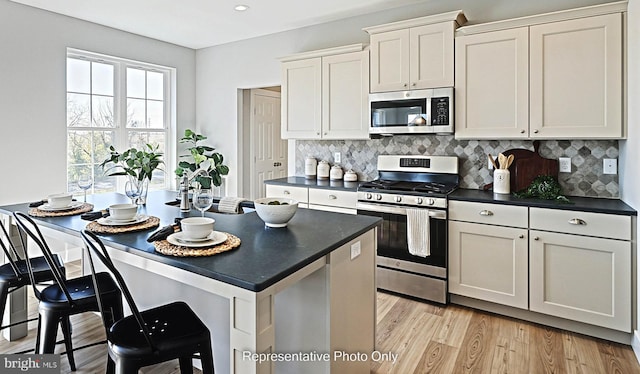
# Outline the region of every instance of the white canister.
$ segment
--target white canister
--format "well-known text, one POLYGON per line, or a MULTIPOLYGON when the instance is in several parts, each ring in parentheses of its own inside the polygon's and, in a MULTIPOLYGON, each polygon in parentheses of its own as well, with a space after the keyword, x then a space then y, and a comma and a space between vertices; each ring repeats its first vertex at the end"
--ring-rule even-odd
POLYGON ((338 165, 333 165, 330 170, 330 179, 333 180, 342 180, 343 178, 343 172, 342 168, 338 165))
POLYGON ((351 170, 348 170, 344 175, 344 181, 349 182, 354 182, 358 180, 358 176, 355 171, 351 170))
POLYGON ((317 178, 320 179, 328 179, 330 175, 330 167, 328 162, 324 160, 323 160, 318 163, 317 170, 317 178))
POLYGON ((317 170, 317 161, 314 157, 310 156, 308 156, 305 161, 305 177, 309 179, 314 179, 316 178, 317 170))
POLYGON ((508 169, 494 169, 494 173, 493 192, 500 194, 510 194, 510 173, 508 169))

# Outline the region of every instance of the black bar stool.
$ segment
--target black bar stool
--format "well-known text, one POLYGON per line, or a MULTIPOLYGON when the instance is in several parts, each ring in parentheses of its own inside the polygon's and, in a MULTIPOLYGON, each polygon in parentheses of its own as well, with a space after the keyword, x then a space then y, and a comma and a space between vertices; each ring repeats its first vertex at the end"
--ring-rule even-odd
MULTIPOLYGON (((108 344, 109 360, 106 372, 122 374, 137 374, 139 369, 146 366, 175 359, 179 359, 181 373, 193 373, 192 358, 196 353, 200 354, 203 374, 213 374, 214 370, 210 331, 185 302, 174 302, 140 312, 122 277, 111 260, 104 245, 94 233, 85 230, 81 233, 85 242, 90 266, 96 282, 95 289, 101 289, 94 266, 93 256, 98 258, 112 274, 119 286, 132 312, 131 315, 115 322, 111 327, 105 322, 108 344)), ((99 296, 99 305, 102 305, 101 296, 99 296)))
MULTIPOLYGON (((34 285, 34 293, 39 302, 39 312, 38 335, 36 353, 54 353, 58 324, 62 329, 66 351, 70 367, 72 371, 76 370, 73 354, 73 347, 71 338, 69 317, 80 313, 100 311, 95 291, 93 277, 89 275, 71 279, 65 279, 55 266, 54 257, 40 230, 34 221, 22 212, 14 212, 14 216, 20 229, 20 236, 25 234, 35 242, 42 252, 53 273, 55 283, 41 290, 34 285)), ((119 289, 108 273, 99 273, 95 275, 99 286, 100 297, 104 307, 103 318, 107 320, 109 324, 123 317, 122 296, 119 289)), ((78 347, 79 349, 103 343, 105 341, 78 347)), ((29 272, 33 274, 33 269, 28 265, 29 272)))
MULTIPOLYGON (((4 253, 7 262, 0 266, 0 321, 4 313, 7 299, 9 294, 21 288, 34 282, 38 284, 55 280, 54 276, 46 260, 43 256, 31 258, 28 266, 26 260, 18 253, 4 225, 0 221, 0 245, 4 253), (33 278, 29 270, 29 265, 33 271, 33 278)), ((65 268, 63 262, 57 254, 53 256, 53 263, 62 277, 65 277, 65 268)), ((0 330, 36 320, 36 318, 33 318, 3 326, 0 326, 0 330)))

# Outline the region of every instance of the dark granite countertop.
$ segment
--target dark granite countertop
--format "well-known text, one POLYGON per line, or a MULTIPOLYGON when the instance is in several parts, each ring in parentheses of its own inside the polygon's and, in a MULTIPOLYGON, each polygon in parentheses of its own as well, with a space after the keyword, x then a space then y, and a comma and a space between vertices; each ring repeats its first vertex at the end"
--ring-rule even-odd
MULTIPOLYGON (((155 252, 153 244, 145 241, 154 230, 123 234, 101 235, 105 243, 112 247, 246 289, 257 292, 270 286, 292 274, 351 240, 380 224, 381 219, 362 215, 358 216, 305 209, 299 209, 286 228, 267 228, 255 212, 237 215, 214 213, 205 213, 216 220, 215 227, 217 231, 229 232, 239 237, 242 242, 239 248, 209 257, 180 257, 166 256, 155 252)), ((178 206, 169 206, 164 202, 175 201, 176 192, 172 191, 151 191, 148 196, 147 205, 141 208, 142 213, 159 217, 161 221, 160 227, 172 224, 175 217, 199 216, 201 212, 193 210, 189 213, 181 214, 178 206)), ((78 215, 69 217, 33 218, 42 225, 69 234, 78 236, 88 223, 78 215)), ((87 201, 94 204, 96 210, 105 208, 114 203, 129 202, 128 198, 120 194, 111 193, 89 196, 87 201)), ((28 212, 28 203, 12 205, 0 206, 0 213, 9 214, 14 211, 28 212)))
POLYGON ((263 183, 274 185, 285 185, 301 187, 305 187, 327 189, 335 189, 355 192, 360 184, 365 181, 347 182, 342 180, 316 179, 308 179, 304 177, 294 176, 282 178, 267 180, 263 183))
POLYGON ((487 191, 467 189, 458 189, 449 195, 449 200, 489 203, 534 207, 581 211, 597 213, 604 213, 621 215, 636 216, 638 212, 619 199, 612 199, 581 197, 568 197, 571 203, 564 203, 550 200, 523 198, 518 198, 512 195, 495 194, 491 191, 487 191))

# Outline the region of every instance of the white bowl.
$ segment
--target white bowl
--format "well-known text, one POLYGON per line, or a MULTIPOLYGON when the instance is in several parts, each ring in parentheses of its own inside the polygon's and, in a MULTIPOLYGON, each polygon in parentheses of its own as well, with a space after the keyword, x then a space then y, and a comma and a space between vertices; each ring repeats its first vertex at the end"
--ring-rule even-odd
POLYGON ((215 220, 213 218, 205 217, 189 217, 181 220, 180 222, 181 230, 184 236, 188 239, 194 239, 194 240, 207 238, 212 232, 214 229, 215 220))
POLYGON ((269 198, 264 198, 256 199, 254 202, 255 209, 258 215, 265 223, 269 227, 285 227, 290 220, 292 219, 296 212, 298 207, 298 201, 286 198, 276 198, 273 197, 269 198), (270 205, 267 203, 276 201, 282 204, 276 205, 270 205))
POLYGON ((61 193, 57 194, 53 194, 48 196, 48 203, 50 207, 55 208, 60 208, 67 207, 71 204, 72 200, 72 194, 68 193, 61 193))
POLYGON ((134 204, 115 204, 109 206, 109 218, 116 221, 119 220, 123 221, 128 220, 132 220, 135 218, 138 208, 138 206, 134 204))

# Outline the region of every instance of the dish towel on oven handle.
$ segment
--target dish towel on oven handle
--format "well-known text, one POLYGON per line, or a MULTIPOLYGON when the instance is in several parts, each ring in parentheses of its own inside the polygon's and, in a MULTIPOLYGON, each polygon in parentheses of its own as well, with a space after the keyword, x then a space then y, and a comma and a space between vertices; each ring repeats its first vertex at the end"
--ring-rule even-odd
POLYGON ((430 250, 430 239, 429 216, 429 209, 420 209, 406 208, 407 220, 407 241, 410 254, 421 257, 426 257, 431 255, 430 250))
POLYGON ((218 207, 218 211, 222 213, 238 214, 243 213, 242 206, 241 208, 240 203, 248 199, 237 197, 223 197, 219 202, 218 207))

